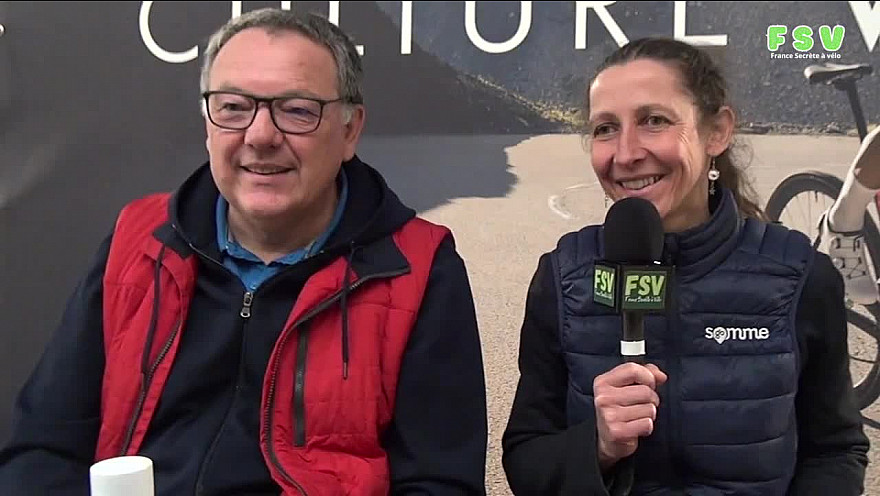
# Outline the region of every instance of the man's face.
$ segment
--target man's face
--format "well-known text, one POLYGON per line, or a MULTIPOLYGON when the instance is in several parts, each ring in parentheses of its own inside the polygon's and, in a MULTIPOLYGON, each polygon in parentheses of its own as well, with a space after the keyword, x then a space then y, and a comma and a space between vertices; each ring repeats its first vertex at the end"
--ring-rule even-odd
MULTIPOLYGON (((357 106, 347 122, 344 101, 324 105, 320 125, 312 133, 295 135, 283 133, 274 125, 268 104, 260 104, 252 125, 244 130, 228 130, 214 125, 206 116, 207 146, 212 174, 220 192, 230 204, 230 215, 247 222, 276 219, 287 219, 310 214, 312 209, 327 204, 328 195, 335 195, 335 179, 342 162, 353 157, 363 123, 363 109, 357 106)), ((210 73, 208 91, 232 91, 260 97, 297 96, 334 100, 341 96, 337 84, 337 68, 331 51, 299 34, 289 31, 271 34, 261 28, 251 28, 236 34, 218 53, 210 73)))

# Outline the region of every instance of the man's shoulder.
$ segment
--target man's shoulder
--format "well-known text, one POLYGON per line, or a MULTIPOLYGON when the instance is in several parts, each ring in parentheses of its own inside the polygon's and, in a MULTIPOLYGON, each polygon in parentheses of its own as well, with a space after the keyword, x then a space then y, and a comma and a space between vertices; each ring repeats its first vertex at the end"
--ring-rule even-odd
POLYGON ((396 236, 400 239, 410 240, 416 243, 421 243, 428 241, 437 248, 447 239, 454 242, 454 237, 452 228, 446 225, 431 221, 421 216, 415 215, 402 225, 397 231, 396 236))
POLYGON ((146 237, 150 237, 154 231, 167 222, 169 215, 169 205, 170 193, 154 193, 131 200, 120 209, 114 227, 114 245, 119 245, 119 239, 124 244, 130 244, 146 237))
POLYGON ((118 216, 117 229, 121 223, 128 222, 149 222, 154 223, 158 221, 160 223, 167 219, 168 211, 168 205, 172 194, 168 192, 159 192, 150 194, 131 200, 122 207, 118 216))
POLYGON ((424 261, 430 266, 430 273, 434 274, 451 272, 468 274, 464 258, 459 252, 452 227, 416 215, 404 224, 398 231, 396 235, 399 243, 406 237, 411 253, 416 250, 422 253, 424 261))
POLYGON ((113 230, 107 269, 107 277, 113 276, 117 270, 122 270, 129 264, 140 259, 137 254, 158 252, 162 243, 156 237, 168 223, 170 193, 153 193, 130 201, 123 206, 119 212, 113 230))

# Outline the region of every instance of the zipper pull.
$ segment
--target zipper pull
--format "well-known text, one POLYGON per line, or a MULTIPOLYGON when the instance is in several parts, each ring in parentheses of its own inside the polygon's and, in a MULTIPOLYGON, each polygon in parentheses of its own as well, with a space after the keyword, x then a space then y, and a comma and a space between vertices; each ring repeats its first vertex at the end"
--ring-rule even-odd
POLYGON ((239 315, 243 318, 249 318, 251 314, 251 310, 250 308, 252 304, 253 298, 253 293, 249 291, 244 293, 243 302, 243 306, 239 315))

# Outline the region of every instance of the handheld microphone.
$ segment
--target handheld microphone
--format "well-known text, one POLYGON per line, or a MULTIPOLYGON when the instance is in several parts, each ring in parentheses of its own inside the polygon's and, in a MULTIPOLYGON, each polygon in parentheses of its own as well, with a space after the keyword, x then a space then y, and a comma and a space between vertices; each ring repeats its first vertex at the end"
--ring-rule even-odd
POLYGON ((631 197, 615 202, 607 213, 603 227, 604 258, 596 263, 594 274, 594 302, 611 307, 622 314, 623 332, 621 343, 621 354, 625 361, 645 364, 644 314, 665 311, 667 303, 666 298, 668 283, 672 275, 672 268, 659 265, 662 254, 664 233, 660 216, 653 204, 647 200, 631 197))

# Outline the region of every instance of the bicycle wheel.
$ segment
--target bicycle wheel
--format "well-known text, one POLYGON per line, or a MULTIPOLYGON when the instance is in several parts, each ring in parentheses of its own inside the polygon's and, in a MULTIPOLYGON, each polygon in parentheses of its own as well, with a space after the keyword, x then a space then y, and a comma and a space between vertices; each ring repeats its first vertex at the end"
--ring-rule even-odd
MULTIPOLYGON (((792 175, 781 182, 769 198, 765 211, 770 220, 802 232, 815 242, 818 238, 820 216, 832 206, 842 187, 842 181, 836 176, 819 172, 805 172, 792 175)), ((880 334, 877 329, 880 316, 880 304, 875 303, 867 306, 857 305, 847 299, 848 343, 850 358, 850 368, 856 399, 861 410, 875 402, 880 394, 880 334)), ((863 230, 874 275, 880 273, 880 233, 871 215, 866 211, 863 230)))

